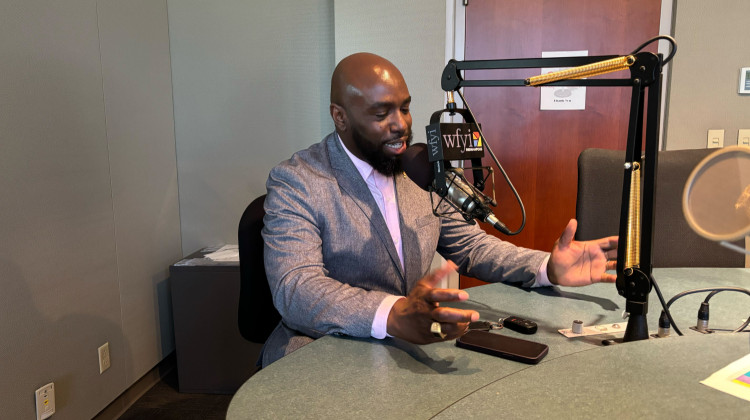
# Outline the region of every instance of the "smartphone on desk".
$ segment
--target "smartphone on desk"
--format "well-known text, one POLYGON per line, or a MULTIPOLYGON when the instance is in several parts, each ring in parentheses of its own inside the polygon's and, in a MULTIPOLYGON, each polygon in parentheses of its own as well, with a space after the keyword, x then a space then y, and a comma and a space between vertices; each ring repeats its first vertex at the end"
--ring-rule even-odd
POLYGON ((542 360, 548 352, 548 346, 544 344, 522 339, 507 336, 486 331, 471 330, 456 340, 456 345, 459 347, 529 364, 535 364, 542 360))

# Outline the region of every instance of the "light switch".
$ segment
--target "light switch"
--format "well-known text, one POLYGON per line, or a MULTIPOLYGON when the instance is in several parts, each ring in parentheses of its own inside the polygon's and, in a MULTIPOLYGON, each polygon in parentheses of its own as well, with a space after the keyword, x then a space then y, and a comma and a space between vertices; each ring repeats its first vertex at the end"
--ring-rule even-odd
POLYGON ((707 148, 722 148, 724 144, 724 131, 722 128, 721 130, 715 129, 709 129, 708 132, 707 144, 707 148))
POLYGON ((750 147, 750 129, 739 129, 738 134, 738 139, 737 143, 739 147, 740 146, 750 147))

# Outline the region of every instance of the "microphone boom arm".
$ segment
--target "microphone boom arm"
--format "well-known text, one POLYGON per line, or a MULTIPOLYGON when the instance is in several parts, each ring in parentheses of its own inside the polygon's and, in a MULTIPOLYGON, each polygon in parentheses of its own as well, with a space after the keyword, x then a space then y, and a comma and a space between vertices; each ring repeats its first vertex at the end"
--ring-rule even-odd
POLYGON ((659 36, 648 41, 626 56, 594 56, 485 60, 449 61, 442 72, 441 86, 444 91, 453 92, 465 87, 516 86, 576 86, 631 87, 631 101, 625 157, 623 164, 624 176, 618 247, 616 286, 619 294, 626 298, 626 311, 630 313, 624 341, 648 339, 646 316, 648 308, 648 297, 654 283, 652 272, 652 260, 654 205, 658 150, 659 120, 661 103, 662 68, 676 53, 676 42, 669 36, 659 36), (532 68, 556 68, 561 67, 581 67, 551 74, 524 79, 464 80, 460 71, 532 68), (665 61, 662 55, 638 51, 656 39, 666 39, 671 43, 672 51, 665 61), (637 201, 638 205, 631 205, 631 194, 633 175, 632 169, 637 166, 642 171, 643 188, 637 201), (575 77, 586 77, 626 69, 631 70, 628 78, 609 78, 581 79, 575 77), (626 255, 639 254, 637 265, 625 267, 626 255), (636 228, 635 243, 627 241, 633 233, 636 228), (633 218, 639 220, 639 226, 632 226, 633 218), (642 154, 643 136, 645 131, 645 150, 642 154))

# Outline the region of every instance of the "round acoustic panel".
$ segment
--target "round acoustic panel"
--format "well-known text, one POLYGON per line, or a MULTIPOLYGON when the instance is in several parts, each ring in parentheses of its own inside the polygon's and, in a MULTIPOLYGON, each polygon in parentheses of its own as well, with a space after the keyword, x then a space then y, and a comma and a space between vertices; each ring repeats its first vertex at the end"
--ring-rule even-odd
POLYGON ((699 235, 713 241, 732 241, 740 239, 750 234, 750 147, 729 146, 709 155, 696 166, 687 180, 683 195, 683 212, 690 227, 699 235))

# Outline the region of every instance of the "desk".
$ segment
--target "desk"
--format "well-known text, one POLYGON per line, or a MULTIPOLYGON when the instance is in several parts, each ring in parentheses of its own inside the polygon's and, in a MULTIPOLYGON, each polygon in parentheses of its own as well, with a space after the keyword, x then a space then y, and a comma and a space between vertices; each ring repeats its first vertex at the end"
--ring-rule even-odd
MULTIPOLYGON (((747 402, 702 385, 699 381, 750 351, 749 334, 701 334, 687 328, 695 323, 698 307, 706 294, 688 296, 672 305, 673 316, 685 335, 601 347, 602 336, 567 339, 556 330, 570 327, 575 318, 587 325, 620 322, 625 300, 618 295, 613 284, 599 284, 583 288, 545 288, 528 290, 500 284, 469 288, 470 300, 453 306, 478 310, 482 319, 491 320, 512 314, 535 320, 539 326, 537 334, 525 338, 549 344, 549 353, 539 365, 531 366, 458 348, 451 342, 417 346, 394 339, 381 340, 333 337, 323 337, 255 374, 235 393, 226 416, 231 420, 251 418, 459 418, 471 416, 482 418, 527 418, 550 417, 598 418, 614 415, 618 418, 670 417, 717 418, 723 413, 741 413, 750 408, 747 402)), ((734 269, 657 269, 654 274, 666 299, 683 290, 713 286, 750 286, 750 270, 734 269)), ((748 296, 724 291, 711 299, 711 328, 737 328, 748 314, 748 296)), ((657 297, 652 293, 648 317, 650 330, 655 331, 659 314, 657 297)), ((502 334, 524 337, 512 331, 502 330, 502 334)))

